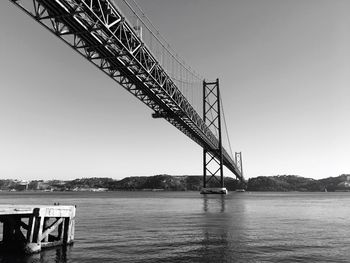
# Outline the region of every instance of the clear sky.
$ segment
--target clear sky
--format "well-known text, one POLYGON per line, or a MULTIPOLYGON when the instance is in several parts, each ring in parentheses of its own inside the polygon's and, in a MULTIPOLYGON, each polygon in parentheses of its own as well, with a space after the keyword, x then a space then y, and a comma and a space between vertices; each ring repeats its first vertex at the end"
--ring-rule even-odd
MULTIPOLYGON (((193 68, 208 80, 220 78, 224 106, 233 151, 243 151, 245 177, 254 177, 262 175, 292 174, 315 178, 322 178, 350 172, 350 63, 350 0, 137 0, 144 10, 168 41, 193 68)), ((1 72, 0 97, 0 178, 37 179, 74 179, 80 177, 111 177, 116 179, 134 175, 173 174, 202 174, 202 149, 165 121, 151 118, 151 111, 144 105, 8 1, 0 1, 0 68, 1 72)))

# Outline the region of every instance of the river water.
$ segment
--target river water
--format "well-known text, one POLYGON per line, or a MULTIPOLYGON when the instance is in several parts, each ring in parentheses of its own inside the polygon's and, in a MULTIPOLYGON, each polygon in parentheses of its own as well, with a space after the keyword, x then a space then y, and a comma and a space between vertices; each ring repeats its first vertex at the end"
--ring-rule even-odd
POLYGON ((213 195, 204 197, 197 192, 118 192, 96 193, 69 192, 61 193, 2 193, 0 195, 0 204, 33 204, 50 205, 56 202, 69 205, 77 205, 75 240, 74 245, 65 249, 49 249, 39 254, 25 257, 16 255, 0 256, 0 263, 51 263, 134 262, 152 263, 159 262, 219 262, 350 262, 350 193, 263 193, 259 192, 231 193, 225 196, 213 195))

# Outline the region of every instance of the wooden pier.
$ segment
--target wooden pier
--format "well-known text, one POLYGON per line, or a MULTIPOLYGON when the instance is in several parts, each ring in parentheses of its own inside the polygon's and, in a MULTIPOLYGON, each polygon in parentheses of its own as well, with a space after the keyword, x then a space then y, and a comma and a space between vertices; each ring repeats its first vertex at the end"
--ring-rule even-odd
POLYGON ((0 221, 3 225, 2 240, 0 243, 0 252, 16 251, 30 254, 40 252, 42 248, 71 244, 74 240, 75 214, 76 210, 75 206, 59 206, 61 205, 47 206, 5 205, 0 205, 0 221))

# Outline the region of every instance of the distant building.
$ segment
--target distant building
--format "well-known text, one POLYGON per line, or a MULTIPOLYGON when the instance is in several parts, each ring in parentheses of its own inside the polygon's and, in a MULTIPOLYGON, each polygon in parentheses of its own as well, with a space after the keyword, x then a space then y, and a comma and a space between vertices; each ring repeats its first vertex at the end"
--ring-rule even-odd
POLYGON ((46 190, 50 188, 50 184, 46 181, 38 181, 37 188, 37 190, 46 190))
POLYGON ((344 181, 338 184, 338 186, 348 188, 350 188, 350 175, 346 175, 346 181, 344 181))
POLYGON ((28 188, 29 182, 25 181, 17 181, 16 179, 15 184, 16 182, 15 189, 15 190, 19 191, 23 191, 28 190, 28 188))

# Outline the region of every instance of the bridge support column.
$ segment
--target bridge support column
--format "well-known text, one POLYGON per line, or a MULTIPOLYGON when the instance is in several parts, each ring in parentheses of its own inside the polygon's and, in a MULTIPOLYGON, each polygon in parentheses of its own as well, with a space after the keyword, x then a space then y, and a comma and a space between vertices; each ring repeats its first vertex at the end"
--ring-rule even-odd
POLYGON ((243 168, 242 153, 240 152, 235 152, 235 161, 236 165, 240 172, 243 179, 243 168))
POLYGON ((209 82, 203 81, 203 121, 207 124, 208 128, 212 130, 217 135, 219 139, 217 147, 213 149, 203 148, 203 187, 200 194, 227 194, 227 190, 224 186, 223 165, 223 153, 221 131, 221 108, 220 101, 219 78, 214 82, 209 82))
POLYGON ((237 168, 239 171, 241 175, 242 180, 240 180, 240 182, 236 191, 242 192, 243 190, 244 192, 247 187, 247 186, 243 178, 244 178, 243 171, 243 167, 242 152, 235 152, 235 161, 237 168))

